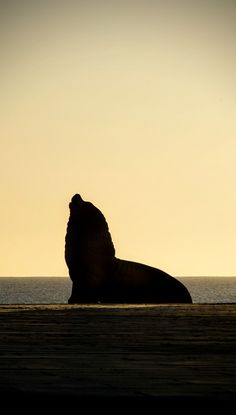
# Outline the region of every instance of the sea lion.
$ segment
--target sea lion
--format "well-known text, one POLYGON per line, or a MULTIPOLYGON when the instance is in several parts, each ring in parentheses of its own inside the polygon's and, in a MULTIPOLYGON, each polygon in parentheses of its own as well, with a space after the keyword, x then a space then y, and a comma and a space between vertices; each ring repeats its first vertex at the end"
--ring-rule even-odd
POLYGON ((191 296, 187 289, 180 281, 163 271, 159 269, 143 264, 116 258, 115 254, 115 250, 106 220, 101 211, 90 202, 84 201, 79 194, 75 194, 69 203, 70 213, 65 240, 65 260, 69 270, 69 274, 72 281, 72 292, 68 301, 70 304, 79 303, 149 303, 157 304, 160 303, 192 303, 191 296))

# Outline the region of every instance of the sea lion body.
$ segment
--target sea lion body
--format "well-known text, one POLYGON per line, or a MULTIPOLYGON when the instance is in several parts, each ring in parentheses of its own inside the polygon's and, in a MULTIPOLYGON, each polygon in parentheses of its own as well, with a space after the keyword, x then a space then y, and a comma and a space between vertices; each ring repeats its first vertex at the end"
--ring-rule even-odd
POLYGON ((117 258, 115 255, 115 250, 106 220, 101 211, 89 202, 83 201, 80 195, 74 195, 70 203, 70 215, 67 227, 65 242, 65 259, 69 270, 69 274, 72 281, 72 292, 68 302, 71 303, 90 303, 92 302, 111 303, 192 303, 191 297, 187 289, 180 281, 161 270, 150 266, 117 258))

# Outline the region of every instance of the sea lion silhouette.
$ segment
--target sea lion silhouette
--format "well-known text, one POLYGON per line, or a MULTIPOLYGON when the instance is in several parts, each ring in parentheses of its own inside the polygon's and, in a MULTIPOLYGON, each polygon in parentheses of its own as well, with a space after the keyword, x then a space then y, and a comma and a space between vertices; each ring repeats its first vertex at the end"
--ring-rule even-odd
POLYGON ((180 281, 161 270, 150 266, 130 261, 120 259, 115 257, 115 250, 106 220, 101 211, 91 203, 83 200, 79 194, 74 194, 69 205, 70 213, 65 240, 65 260, 69 270, 69 274, 72 281, 72 292, 68 302, 72 303, 155 303, 192 303, 191 296, 187 289, 180 281))

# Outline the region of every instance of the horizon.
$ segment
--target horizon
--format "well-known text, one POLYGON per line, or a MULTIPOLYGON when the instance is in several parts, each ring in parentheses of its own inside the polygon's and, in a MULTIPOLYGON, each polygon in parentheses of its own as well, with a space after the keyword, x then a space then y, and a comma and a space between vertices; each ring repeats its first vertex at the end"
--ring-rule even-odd
POLYGON ((13 1, 0 3, 0 32, 2 41, 0 78, 1 94, 0 105, 1 167, 0 244, 1 253, 0 272, 3 276, 67 276, 68 272, 64 258, 64 246, 70 199, 76 192, 100 209, 106 218, 115 248, 117 257, 153 266, 175 276, 235 276, 236 223, 235 217, 236 195, 234 189, 236 146, 236 99, 235 74, 236 2, 227 1, 178 0, 142 1, 120 0, 109 2, 103 0, 55 2, 13 1))
MULTIPOLYGON (((0 278, 65 278, 71 281, 70 277, 65 275, 31 275, 26 276, 22 275, 15 276, 13 275, 9 276, 5 275, 1 275, 0 278)), ((174 275, 173 277, 177 279, 180 278, 236 278, 236 275, 174 275)))

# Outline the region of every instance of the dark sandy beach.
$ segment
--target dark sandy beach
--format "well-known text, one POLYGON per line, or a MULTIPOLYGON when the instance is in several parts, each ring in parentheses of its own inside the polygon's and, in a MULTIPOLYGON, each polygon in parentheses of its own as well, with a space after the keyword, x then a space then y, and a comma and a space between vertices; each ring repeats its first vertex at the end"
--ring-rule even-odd
POLYGON ((194 304, 188 305, 121 306, 117 305, 98 306, 94 305, 0 305, 0 377, 1 399, 26 401, 31 397, 40 403, 46 398, 54 402, 102 402, 123 402, 129 400, 138 406, 145 401, 177 405, 182 403, 202 406, 204 402, 214 403, 215 407, 234 405, 236 396, 236 304, 194 304))

